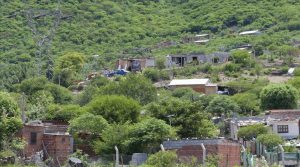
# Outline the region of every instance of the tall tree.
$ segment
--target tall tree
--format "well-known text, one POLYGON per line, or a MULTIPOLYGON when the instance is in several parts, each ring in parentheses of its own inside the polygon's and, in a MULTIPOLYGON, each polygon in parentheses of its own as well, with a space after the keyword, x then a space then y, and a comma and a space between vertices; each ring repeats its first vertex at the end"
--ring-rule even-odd
POLYGON ((285 84, 278 84, 276 85, 269 85, 264 88, 260 93, 261 105, 263 109, 292 109, 297 107, 297 100, 299 99, 299 95, 298 90, 293 87, 293 86, 285 84))
POLYGON ((12 139, 12 135, 16 133, 22 126, 22 122, 20 118, 20 114, 19 109, 17 104, 13 99, 8 93, 0 92, 0 151, 2 150, 5 145, 6 144, 12 139))
POLYGON ((58 59, 55 66, 54 77, 54 81, 59 84, 66 87, 70 86, 75 80, 79 78, 79 74, 83 67, 84 61, 84 57, 83 55, 79 53, 74 52, 72 53, 68 53, 58 58, 58 59))
POLYGON ((222 116, 220 115, 225 114, 225 116, 228 116, 233 113, 238 113, 240 112, 240 108, 237 104, 237 103, 233 101, 227 96, 217 96, 211 101, 210 102, 208 106, 205 110, 209 112, 210 113, 215 114, 219 116, 222 116))
POLYGON ((154 102, 149 104, 146 108, 147 114, 156 118, 161 119, 178 129, 178 134, 182 137, 213 137, 218 135, 218 130, 209 119, 211 115, 205 112, 201 103, 193 103, 190 101, 176 98, 168 97, 170 98, 163 99, 158 102, 154 102))
POLYGON ((105 96, 101 96, 97 97, 92 101, 88 104, 86 106, 87 111, 96 115, 100 115, 104 117, 108 122, 113 123, 124 123, 128 121, 133 122, 137 122, 137 121, 139 117, 141 107, 140 106, 138 102, 130 98, 124 97, 126 96, 110 95, 112 96, 107 95, 105 96))
POLYGON ((133 98, 142 104, 146 104, 151 102, 155 100, 157 96, 157 92, 155 88, 152 84, 150 80, 146 79, 144 76, 137 74, 130 74, 124 78, 120 78, 122 79, 117 83, 111 83, 104 87, 101 91, 104 94, 113 94, 122 95, 133 98))

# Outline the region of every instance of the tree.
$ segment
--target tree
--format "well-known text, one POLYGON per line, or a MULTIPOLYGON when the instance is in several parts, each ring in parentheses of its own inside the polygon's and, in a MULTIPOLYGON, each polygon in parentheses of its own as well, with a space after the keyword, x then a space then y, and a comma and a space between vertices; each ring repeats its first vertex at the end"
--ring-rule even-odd
POLYGON ((49 82, 45 77, 37 77, 33 78, 30 78, 25 80, 21 82, 20 87, 20 92, 24 92, 27 95, 31 95, 37 92, 37 91, 44 90, 46 85, 50 83, 49 82))
POLYGON ((227 116, 228 116, 233 113, 238 113, 240 112, 240 108, 237 104, 237 103, 233 101, 227 96, 217 96, 211 101, 210 102, 208 106, 205 110, 210 113, 215 114, 219 116, 222 116, 220 115, 225 114, 227 116))
POLYGON ((124 123, 128 121, 133 122, 137 122, 140 113, 139 113, 141 108, 138 102, 130 98, 124 97, 126 96, 110 95, 112 96, 107 95, 105 96, 101 96, 94 98, 94 100, 90 102, 90 103, 86 105, 86 109, 87 111, 96 115, 100 115, 104 117, 109 123, 124 123))
POLYGON ((67 105, 60 105, 54 104, 48 106, 46 112, 43 117, 43 119, 50 120, 54 120, 68 122, 73 119, 74 119, 86 113, 87 112, 78 105, 71 104, 67 105))
POLYGON ((296 77, 292 77, 294 78, 288 80, 288 84, 292 85, 294 87, 299 90, 300 88, 300 77, 294 76, 296 77))
POLYGON ((231 57, 234 63, 236 64, 240 64, 245 67, 246 66, 250 64, 251 63, 250 60, 251 55, 246 51, 242 50, 237 50, 233 52, 232 51, 231 57))
POLYGON ((123 78, 117 83, 111 83, 106 86, 102 88, 100 92, 103 94, 112 95, 110 94, 122 95, 133 98, 142 104, 146 104, 151 102, 155 100, 157 96, 157 93, 155 88, 150 81, 141 75, 137 74, 130 74, 123 78))
POLYGON ((173 89, 172 96, 179 98, 186 99, 184 100, 196 101, 200 99, 200 96, 201 98, 204 94, 196 92, 191 88, 176 88, 174 91, 173 89))
POLYGON ((140 122, 135 124, 130 128, 129 133, 129 137, 126 143, 128 145, 128 149, 133 153, 134 152, 151 152, 157 149, 163 140, 168 138, 172 138, 176 135, 175 131, 171 126, 167 124, 162 120, 157 119, 153 118, 147 118, 149 119, 145 119, 140 122))
POLYGON ((20 118, 20 114, 19 109, 17 104, 13 99, 8 93, 0 92, 0 150, 2 150, 6 143, 7 145, 12 138, 13 134, 15 134, 22 126, 22 122, 20 118))
POLYGON ((83 89, 82 93, 81 93, 77 96, 76 101, 78 104, 82 106, 88 104, 99 92, 99 88, 96 88, 98 87, 91 85, 89 85, 83 89))
POLYGON ((26 112, 27 116, 27 117, 29 120, 33 120, 42 119, 45 115, 48 104, 49 105, 53 103, 54 103, 54 99, 52 95, 49 91, 43 90, 39 90, 32 95, 29 100, 30 102, 28 106, 28 112, 26 112))
POLYGON ((49 91, 52 95, 54 99, 54 103, 61 104, 67 104, 72 101, 72 93, 67 89, 61 86, 51 83, 51 84, 46 85, 46 88, 45 89, 49 91))
POLYGON ((20 88, 19 92, 23 92, 27 95, 30 96, 34 94, 39 91, 49 91, 54 99, 54 103, 66 104, 72 100, 72 96, 71 92, 67 89, 58 85, 52 83, 47 80, 47 79, 43 77, 39 77, 37 78, 30 78, 23 81, 21 83, 19 87, 20 88))
POLYGON ((210 114, 204 112, 203 106, 199 103, 193 103, 189 101, 176 98, 170 98, 163 99, 157 102, 150 103, 146 108, 146 113, 153 117, 164 120, 170 124, 178 129, 178 133, 180 137, 214 137, 219 134, 217 129, 210 120, 210 114))
POLYGON ((247 115, 256 115, 260 113, 260 104, 259 99, 256 94, 250 93, 238 93, 240 94, 235 94, 231 99, 237 103, 241 110, 240 109, 240 114, 247 115))
POLYGON ((156 67, 161 70, 165 68, 165 59, 161 58, 157 58, 156 61, 156 67))
POLYGON ((272 133, 270 134, 262 134, 257 137, 257 140, 267 147, 268 150, 272 150, 274 147, 278 146, 278 145, 283 143, 283 141, 282 137, 277 134, 272 133))
POLYGON ((84 143, 93 144, 93 143, 109 125, 105 119, 101 116, 97 115, 92 115, 94 114, 86 113, 88 114, 84 114, 70 121, 69 129, 68 130, 80 144, 82 142, 84 143), (82 134, 86 136, 84 139, 82 139, 80 137, 81 133, 82 134))
POLYGON ((129 139, 128 138, 129 129, 133 126, 128 123, 124 123, 126 124, 112 124, 103 130, 100 138, 99 138, 93 143, 93 147, 94 151, 98 154, 110 154, 115 153, 115 150, 114 148, 116 145, 121 153, 129 153, 128 147, 126 143, 124 142, 129 139))
POLYGON ((84 57, 83 55, 79 53, 74 52, 72 53, 68 53, 58 58, 57 62, 56 60, 54 75, 54 81, 59 84, 66 87, 70 86, 77 77, 78 79, 79 72, 82 70, 84 62, 84 57))
POLYGON ((146 167, 172 167, 177 166, 177 156, 175 152, 169 151, 160 151, 154 154, 150 155, 146 162, 146 167))
POLYGON ((154 68, 147 68, 143 70, 143 76, 144 76, 149 79, 153 82, 155 82, 159 81, 160 77, 160 75, 159 70, 158 70, 154 68))
POLYGON ((276 85, 269 85, 264 88, 263 89, 260 94, 261 104, 262 108, 265 109, 292 109, 297 107, 298 93, 297 88, 296 90, 293 86, 285 84, 278 84, 276 85))
POLYGON ((254 125, 250 125, 245 127, 241 127, 238 131, 238 136, 239 138, 243 138, 245 140, 252 140, 253 138, 257 138, 258 135, 259 137, 259 135, 268 133, 268 129, 262 124, 258 124, 254 125))

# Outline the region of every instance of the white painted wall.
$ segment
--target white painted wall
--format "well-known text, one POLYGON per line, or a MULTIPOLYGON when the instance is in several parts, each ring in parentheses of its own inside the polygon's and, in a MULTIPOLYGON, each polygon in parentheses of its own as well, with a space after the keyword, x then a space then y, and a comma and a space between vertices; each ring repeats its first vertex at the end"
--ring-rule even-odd
POLYGON ((285 138, 297 138, 299 135, 299 129, 298 120, 294 120, 296 121, 271 121, 267 124, 272 125, 272 129, 274 133, 276 133, 281 136, 285 138), (278 133, 277 129, 278 130, 277 126, 279 125, 288 125, 288 133, 278 133))

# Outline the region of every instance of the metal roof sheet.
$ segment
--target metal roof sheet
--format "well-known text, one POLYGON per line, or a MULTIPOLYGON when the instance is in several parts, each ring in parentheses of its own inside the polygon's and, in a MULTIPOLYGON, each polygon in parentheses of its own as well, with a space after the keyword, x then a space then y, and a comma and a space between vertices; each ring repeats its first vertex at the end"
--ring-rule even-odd
POLYGON ((188 85, 205 85, 209 83, 209 79, 205 78, 206 79, 180 79, 172 80, 169 85, 169 86, 173 86, 188 85))

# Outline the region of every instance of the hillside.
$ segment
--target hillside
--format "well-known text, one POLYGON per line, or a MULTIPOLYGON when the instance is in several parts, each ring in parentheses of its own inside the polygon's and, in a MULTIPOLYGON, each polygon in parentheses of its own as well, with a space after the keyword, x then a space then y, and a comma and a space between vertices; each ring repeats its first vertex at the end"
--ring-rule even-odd
POLYGON ((88 58, 95 54, 99 55, 106 66, 118 57, 141 56, 164 56, 171 53, 180 53, 199 52, 228 51, 242 44, 248 43, 252 44, 257 55, 261 55, 265 49, 280 54, 286 47, 291 45, 292 39, 300 39, 298 33, 300 29, 299 14, 300 2, 293 0, 270 1, 266 0, 212 0, 136 0, 118 1, 96 0, 83 0, 49 1, 45 0, 37 1, 10 1, 0 0, 0 46, 1 76, 15 76, 10 78, 11 82, 16 83, 36 73, 31 70, 36 68, 37 64, 44 70, 53 64, 56 58, 68 52, 78 52, 83 54, 88 58), (198 33, 210 33, 213 40, 203 47, 192 43, 185 43, 182 39, 193 36, 198 33), (261 30, 264 34, 254 37, 237 36, 238 32, 254 29, 261 30), (39 55, 43 58, 42 63, 33 59, 39 55))

